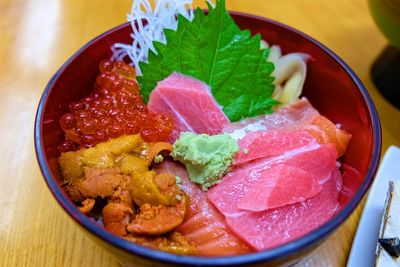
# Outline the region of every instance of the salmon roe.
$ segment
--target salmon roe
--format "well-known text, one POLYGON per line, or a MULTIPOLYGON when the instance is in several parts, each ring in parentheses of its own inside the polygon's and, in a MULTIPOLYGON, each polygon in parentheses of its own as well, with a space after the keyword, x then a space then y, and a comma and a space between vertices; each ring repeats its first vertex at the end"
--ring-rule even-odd
POLYGON ((99 65, 100 73, 97 77, 93 92, 80 100, 69 104, 69 112, 63 115, 59 121, 65 136, 65 140, 57 147, 60 152, 65 152, 77 149, 90 147, 106 140, 128 134, 135 134, 140 133, 143 139, 148 142, 161 141, 166 141, 171 133, 174 125, 172 115, 163 113, 158 114, 149 112, 147 107, 139 94, 139 86, 136 80, 136 73, 133 67, 121 61, 102 60, 99 65))

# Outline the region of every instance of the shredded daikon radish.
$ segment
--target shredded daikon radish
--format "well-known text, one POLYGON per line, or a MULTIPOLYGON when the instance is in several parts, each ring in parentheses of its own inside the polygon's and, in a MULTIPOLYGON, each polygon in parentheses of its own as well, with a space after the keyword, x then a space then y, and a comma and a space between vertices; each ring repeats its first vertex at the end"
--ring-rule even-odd
POLYGON ((279 46, 275 45, 269 46, 266 41, 262 40, 261 43, 261 48, 269 48, 270 52, 267 60, 271 62, 276 66, 272 74, 275 79, 274 83, 275 85, 275 89, 273 97, 284 105, 291 103, 298 99, 301 94, 305 80, 306 76, 307 68, 306 63, 310 56, 306 54, 302 53, 290 53, 283 56, 279 46))
POLYGON ((192 0, 156 0, 154 10, 152 7, 149 0, 134 0, 130 14, 128 14, 128 20, 131 24, 133 31, 131 35, 133 41, 131 45, 121 43, 117 43, 112 46, 113 56, 113 60, 121 60, 128 56, 136 69, 137 74, 140 75, 141 73, 139 65, 139 61, 147 62, 149 50, 157 53, 153 45, 153 41, 161 42, 165 44, 166 40, 163 30, 168 29, 176 30, 177 26, 177 15, 180 14, 191 21, 194 16, 192 5, 192 0))

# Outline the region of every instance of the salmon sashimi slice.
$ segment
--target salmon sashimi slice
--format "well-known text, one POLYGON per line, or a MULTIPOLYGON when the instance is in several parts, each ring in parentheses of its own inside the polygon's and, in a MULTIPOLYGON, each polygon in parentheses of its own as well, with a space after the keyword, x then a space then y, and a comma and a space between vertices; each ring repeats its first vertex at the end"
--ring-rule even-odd
POLYGON ((231 230, 239 236, 255 249, 260 250, 270 249, 297 239, 316 229, 328 221, 337 211, 339 207, 339 195, 342 185, 341 173, 336 169, 332 174, 332 177, 324 184, 321 192, 315 196, 303 202, 261 212, 257 212, 245 211, 226 217, 226 221, 231 230))
POLYGON ((284 164, 278 164, 262 172, 259 178, 243 196, 237 205, 239 209, 250 211, 263 211, 284 206, 287 205, 305 201, 305 200, 314 196, 322 190, 322 186, 319 182, 317 177, 311 173, 297 167, 284 164))
POLYGON ((179 227, 176 230, 190 240, 196 243, 196 247, 199 255, 204 256, 224 256, 237 255, 251 252, 252 250, 242 241, 230 231, 226 225, 225 220, 211 204, 207 204, 205 208, 201 213, 189 218, 179 227))
POLYGON ((229 230, 225 222, 224 218, 206 197, 204 192, 196 185, 190 182, 187 172, 184 166, 176 162, 166 160, 162 163, 156 166, 155 171, 160 173, 164 172, 168 172, 180 177, 182 181, 181 187, 186 193, 190 200, 190 205, 186 216, 182 225, 175 229, 189 239, 196 243, 196 246, 199 256, 225 256, 242 254, 251 252, 252 250, 249 246, 229 230))
POLYGON ((239 147, 239 151, 235 157, 235 164, 240 164, 249 161, 261 158, 279 155, 285 152, 302 147, 304 147, 316 142, 315 138, 311 134, 306 131, 296 131, 274 130, 257 130, 259 131, 250 132, 238 141, 239 147))
POLYGON ((180 132, 188 131, 200 134, 204 133, 209 134, 218 134, 226 126, 231 123, 211 94, 209 86, 203 82, 189 76, 177 73, 173 73, 165 79, 159 82, 157 86, 150 96, 148 104, 148 107, 151 112, 168 112, 174 117, 174 129, 171 135, 171 142, 175 141, 179 136, 180 132))
POLYGON ((334 144, 336 149, 338 158, 343 156, 349 144, 351 139, 351 135, 345 131, 339 128, 327 118, 321 115, 313 120, 310 126, 306 126, 305 128, 311 135, 315 137, 317 141, 321 144, 325 144, 329 143, 334 144))

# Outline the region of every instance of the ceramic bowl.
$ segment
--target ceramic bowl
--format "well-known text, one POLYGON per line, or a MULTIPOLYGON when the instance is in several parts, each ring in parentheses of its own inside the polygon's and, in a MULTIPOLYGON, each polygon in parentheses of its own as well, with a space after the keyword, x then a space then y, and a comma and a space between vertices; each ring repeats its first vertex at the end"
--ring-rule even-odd
POLYGON ((110 46, 116 42, 131 43, 131 29, 128 23, 117 27, 95 38, 74 54, 52 77, 44 91, 37 111, 34 134, 37 158, 44 178, 55 199, 78 226, 82 229, 95 241, 113 254, 125 265, 169 266, 186 265, 208 266, 265 265, 289 265, 299 261, 314 249, 341 225, 358 205, 371 184, 378 166, 381 149, 381 131, 379 119, 372 100, 367 91, 354 72, 334 53, 316 40, 290 27, 271 20, 241 13, 231 13, 240 28, 251 30, 253 34, 260 33, 269 43, 281 46, 283 53, 300 52, 309 54, 312 58, 308 63, 308 73, 303 93, 320 112, 334 122, 339 124, 353 136, 347 151, 342 159, 344 175, 344 188, 340 197, 341 209, 333 218, 317 229, 297 240, 269 250, 239 256, 211 258, 175 255, 149 249, 124 240, 110 233, 79 211, 60 186, 57 159, 58 155, 56 145, 64 138, 58 121, 61 115, 67 112, 69 103, 89 94, 95 81, 100 60, 111 57, 110 46))

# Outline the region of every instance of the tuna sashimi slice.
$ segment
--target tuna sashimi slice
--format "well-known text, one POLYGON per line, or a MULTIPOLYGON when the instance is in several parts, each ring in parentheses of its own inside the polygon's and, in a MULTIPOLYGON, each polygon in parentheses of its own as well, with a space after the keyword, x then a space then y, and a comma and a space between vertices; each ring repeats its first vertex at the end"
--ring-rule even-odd
POLYGON ((256 250, 263 250, 275 247, 294 240, 303 236, 327 222, 337 211, 339 207, 338 199, 342 184, 340 172, 336 170, 326 184, 325 183, 321 192, 315 196, 303 202, 261 212, 255 212, 245 211, 226 218, 226 221, 231 230, 244 240, 256 250))
POLYGON ((272 114, 259 116, 243 120, 239 122, 232 123, 223 128, 223 132, 230 134, 234 138, 238 140, 242 139, 252 132, 262 130, 266 131, 277 130, 294 130, 307 131, 321 144, 332 144, 335 146, 337 153, 337 158, 343 156, 351 139, 351 135, 344 130, 339 128, 335 124, 325 117, 319 114, 319 113, 304 96, 302 99, 281 108, 272 114))
POLYGON ((163 80, 159 82, 155 90, 151 93, 148 105, 149 110, 153 112, 168 112, 173 115, 175 126, 170 141, 172 142, 176 140, 181 132, 188 131, 196 133, 217 134, 221 132, 224 127, 231 123, 213 97, 207 84, 188 76, 182 74, 174 73, 163 80))
POLYGON ((316 149, 301 152, 301 155, 290 157, 285 160, 285 164, 297 167, 309 172, 318 177, 319 183, 322 184, 326 182, 330 178, 331 174, 337 167, 336 156, 336 152, 335 147, 331 144, 324 144, 326 145, 321 145, 316 149))
POLYGON ((251 211, 264 211, 270 209, 281 207, 287 205, 305 201, 305 200, 314 196, 320 192, 322 188, 322 186, 319 182, 317 177, 311 173, 297 167, 284 164, 278 164, 265 171, 262 172, 257 182, 253 184, 251 188, 247 191, 239 201, 237 205, 239 209, 251 211))
POLYGON ((281 129, 279 130, 288 129, 296 129, 300 128, 304 125, 308 125, 320 114, 310 103, 304 96, 303 98, 291 104, 285 106, 279 109, 275 112, 271 114, 267 115, 263 115, 252 118, 246 119, 239 122, 232 123, 227 125, 223 130, 226 133, 231 133, 235 135, 233 136, 243 137, 247 131, 251 131, 251 125, 256 124, 255 128, 267 130, 281 129))
POLYGON ((268 171, 274 166, 283 164, 299 168, 311 174, 316 177, 319 184, 323 184, 330 178, 332 173, 336 168, 336 151, 332 145, 325 145, 313 144, 306 147, 290 151, 278 156, 265 159, 261 159, 238 166, 229 173, 224 176, 221 183, 209 189, 207 193, 207 197, 217 208, 225 216, 232 216, 244 210, 239 209, 237 204, 250 189, 258 182, 261 177, 268 175, 268 171))
POLYGON ((190 182, 185 167, 178 163, 167 160, 157 166, 155 170, 160 173, 167 172, 177 175, 182 179, 182 188, 189 197, 190 201, 188 212, 182 225, 176 230, 192 241, 196 243, 197 250, 199 256, 225 256, 242 254, 247 253, 253 250, 230 231, 226 225, 224 218, 207 199, 204 192, 196 185, 190 182))
POLYGON ((249 132, 243 138, 239 140, 239 149, 240 149, 235 158, 235 164, 239 164, 256 159, 278 155, 290 150, 306 146, 316 142, 315 138, 311 134, 306 131, 296 131, 274 130, 258 130, 260 131, 249 132))

